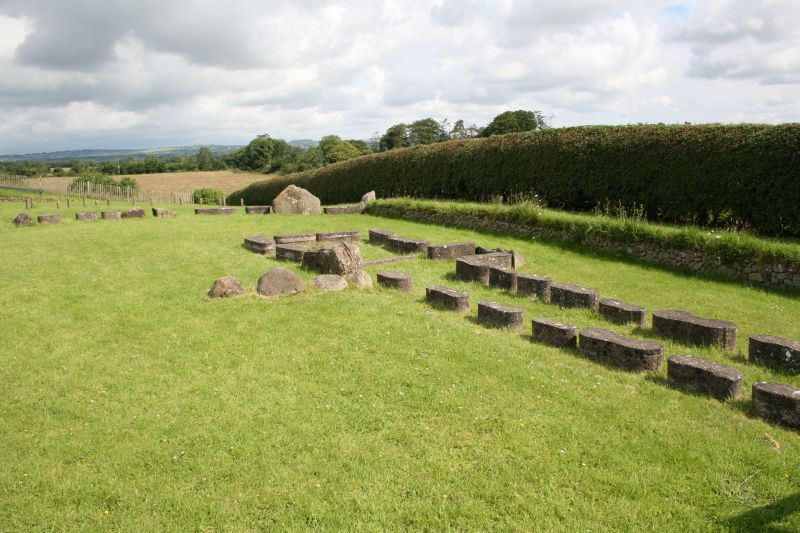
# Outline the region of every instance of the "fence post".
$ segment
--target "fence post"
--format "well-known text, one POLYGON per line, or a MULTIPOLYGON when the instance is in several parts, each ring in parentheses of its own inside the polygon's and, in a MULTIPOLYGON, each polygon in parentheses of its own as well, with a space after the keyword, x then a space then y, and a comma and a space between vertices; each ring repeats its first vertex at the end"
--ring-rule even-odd
POLYGON ((96 198, 94 201, 95 207, 98 207, 98 201, 96 198))
POLYGON ((59 200, 56 200, 56 208, 59 209, 60 209, 60 204, 59 200))
POLYGON ((66 204, 68 209, 70 208, 70 200, 68 197, 66 200, 66 204))
POLYGON ((86 206, 86 198, 84 195, 82 198, 83 208, 87 207, 86 206))
POLYGON ((240 206, 243 207, 244 207, 244 199, 242 198, 240 198, 240 206))
POLYGON ((223 201, 222 203, 224 208, 226 205, 226 199, 224 195, 223 197, 223 201))
POLYGON ((179 202, 179 206, 182 206, 182 196, 179 196, 178 198, 179 202))
POLYGON ((201 207, 203 206, 203 198, 201 197, 199 202, 201 207))
POLYGON ((110 197, 107 197, 107 206, 110 207, 111 205, 111 201, 110 197))

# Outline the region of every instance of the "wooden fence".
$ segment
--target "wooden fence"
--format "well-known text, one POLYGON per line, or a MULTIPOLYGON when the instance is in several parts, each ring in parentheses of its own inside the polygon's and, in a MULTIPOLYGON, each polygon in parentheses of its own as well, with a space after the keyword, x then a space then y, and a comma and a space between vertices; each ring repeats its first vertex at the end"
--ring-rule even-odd
POLYGON ((135 201, 165 204, 188 204, 192 202, 193 192, 175 192, 134 189, 130 187, 101 185, 87 182, 73 183, 74 178, 49 177, 45 178, 33 178, 17 176, 0 176, 0 189, 6 190, 62 196, 80 197, 128 201, 135 201))

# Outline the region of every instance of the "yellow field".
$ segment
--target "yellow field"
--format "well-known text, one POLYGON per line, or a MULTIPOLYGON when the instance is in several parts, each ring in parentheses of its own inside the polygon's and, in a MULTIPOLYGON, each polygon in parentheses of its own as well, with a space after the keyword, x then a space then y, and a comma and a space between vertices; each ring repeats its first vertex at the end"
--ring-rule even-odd
MULTIPOLYGON (((258 173, 236 172, 226 170, 222 171, 202 171, 171 173, 145 174, 132 175, 128 176, 136 180, 142 190, 173 192, 189 192, 196 189, 207 187, 219 189, 228 194, 244 187, 250 183, 268 178, 268 175, 258 173)), ((117 180, 123 176, 113 176, 117 180)))

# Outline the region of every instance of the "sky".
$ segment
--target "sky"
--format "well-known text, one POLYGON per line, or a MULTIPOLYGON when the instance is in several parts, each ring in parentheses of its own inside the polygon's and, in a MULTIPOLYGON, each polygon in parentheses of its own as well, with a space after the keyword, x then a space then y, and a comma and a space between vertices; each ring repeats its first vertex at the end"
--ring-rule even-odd
POLYGON ((430 117, 485 125, 496 115, 508 109, 540 110, 553 127, 588 124, 748 122, 775 123, 800 121, 800 0, 703 0, 680 2, 649 0, 442 0, 420 1, 368 0, 216 0, 0 0, 0 153, 22 153, 89 148, 135 148, 205 144, 244 144, 260 133, 289 140, 337 134, 345 138, 367 139, 395 124, 430 117))

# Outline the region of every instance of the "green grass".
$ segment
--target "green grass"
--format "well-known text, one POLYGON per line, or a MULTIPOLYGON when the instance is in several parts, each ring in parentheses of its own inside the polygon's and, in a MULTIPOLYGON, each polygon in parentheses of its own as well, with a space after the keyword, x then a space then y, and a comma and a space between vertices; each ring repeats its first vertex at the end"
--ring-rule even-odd
MULTIPOLYGON (((800 339, 800 299, 795 295, 699 278, 542 243, 370 216, 265 216, 195 217, 184 207, 175 219, 76 222, 62 205, 62 224, 15 229, 10 223, 21 207, 0 204, 0 451, 0 530, 292 530, 310 528, 333 530, 533 530, 739 530, 800 528, 800 434, 748 416, 750 383, 769 379, 800 386, 800 378, 746 363, 747 334, 768 333, 800 339), (416 287, 411 295, 380 288, 262 300, 253 292, 258 277, 277 263, 241 248, 244 235, 360 228, 384 227, 437 242, 474 240, 483 245, 520 249, 528 263, 522 270, 596 288, 604 295, 655 309, 676 308, 739 323, 737 354, 664 342, 666 354, 688 353, 738 367, 745 374, 745 398, 723 403, 668 388, 664 369, 653 377, 616 371, 570 352, 529 342, 530 319, 536 315, 633 334, 631 327, 616 327, 585 310, 566 310, 452 279, 453 262, 410 261, 386 267, 411 272, 416 287), (526 327, 522 333, 488 329, 474 323, 476 302, 490 299, 525 307, 526 327), (468 317, 430 308, 423 301, 425 286, 436 283, 470 291, 473 309, 468 317), (250 292, 237 299, 211 301, 204 295, 215 277, 237 275, 250 292)), ((364 244, 361 252, 368 258, 390 256, 385 250, 364 244)), ((39 206, 32 215, 53 211, 53 206, 39 206)))

